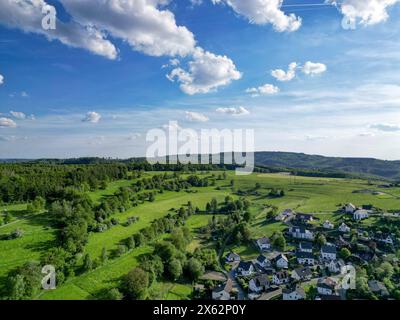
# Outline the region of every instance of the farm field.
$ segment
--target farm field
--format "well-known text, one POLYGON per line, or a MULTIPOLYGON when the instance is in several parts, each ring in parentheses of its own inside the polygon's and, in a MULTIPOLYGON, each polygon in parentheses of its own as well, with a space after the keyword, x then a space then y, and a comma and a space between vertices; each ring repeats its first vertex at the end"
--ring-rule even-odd
MULTIPOLYGON (((156 195, 154 203, 147 201, 126 211, 113 215, 120 223, 101 233, 90 233, 84 254, 88 253, 94 259, 99 258, 104 247, 111 253, 126 238, 160 218, 191 201, 194 206, 202 211, 187 218, 186 225, 194 237, 186 249, 191 253, 197 248, 215 248, 215 239, 204 239, 199 229, 207 225, 213 216, 203 212, 207 203, 215 197, 218 202, 223 202, 226 196, 230 195, 235 199, 239 198, 236 193, 240 190, 247 191, 253 189, 256 183, 260 184, 257 195, 247 195, 246 197, 250 202, 250 210, 252 217, 250 224, 251 235, 254 239, 264 236, 270 237, 274 232, 284 230, 287 226, 280 222, 267 223, 265 217, 266 207, 272 205, 277 207, 279 211, 290 208, 300 212, 311 213, 320 218, 320 224, 327 219, 335 223, 339 216, 335 213, 343 203, 351 202, 357 205, 370 204, 384 210, 400 210, 400 203, 397 197, 400 193, 398 188, 379 188, 380 181, 369 182, 362 180, 298 177, 276 174, 254 174, 247 176, 237 176, 232 172, 228 172, 226 180, 217 180, 215 186, 190 188, 195 192, 179 191, 166 191, 156 195), (283 189, 286 195, 277 199, 266 196, 269 189, 283 189), (125 227, 124 223, 130 216, 137 216, 140 220, 125 227), (360 192, 358 190, 372 190, 377 192, 360 192), (233 187, 228 183, 233 180, 233 187)), ((9 224, 0 225, 0 289, 3 284, 5 275, 11 270, 25 262, 39 260, 42 254, 53 245, 56 238, 56 230, 52 228, 51 219, 47 212, 32 214, 26 212, 26 204, 0 207, 0 212, 9 212, 12 218, 9 224), (17 228, 24 231, 24 237, 7 241, 2 238, 17 228)), ((36 299, 50 300, 71 299, 94 299, 117 284, 120 278, 137 265, 139 256, 153 251, 151 246, 146 245, 134 249, 105 263, 94 270, 76 275, 67 279, 65 283, 53 290, 41 291, 36 299)), ((162 281, 155 284, 150 290, 157 293, 160 299, 188 299, 193 291, 191 283, 162 281)), ((132 185, 133 180, 120 180, 109 184, 105 190, 88 193, 94 202, 113 194, 119 187, 132 185)), ((233 250, 245 259, 253 259, 259 254, 253 245, 230 246, 224 247, 224 253, 233 250)), ((362 223, 369 223, 369 219, 362 223)), ((161 236, 156 242, 162 240, 161 236)), ((152 172, 145 175, 151 176, 152 172)))

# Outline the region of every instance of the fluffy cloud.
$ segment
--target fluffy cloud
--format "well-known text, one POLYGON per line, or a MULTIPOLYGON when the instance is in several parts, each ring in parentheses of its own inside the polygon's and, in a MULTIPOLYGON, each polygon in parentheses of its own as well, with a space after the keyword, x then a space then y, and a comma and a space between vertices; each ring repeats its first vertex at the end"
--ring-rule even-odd
POLYGON ((206 122, 210 119, 209 118, 203 114, 195 112, 186 111, 186 118, 191 121, 206 122))
POLYGON ((177 55, 181 56, 185 56, 193 52, 195 45, 194 35, 185 27, 177 25, 174 15, 171 11, 161 8, 170 2, 169 0, 108 0, 98 1, 95 5, 93 0, 60 0, 66 9, 81 25, 88 26, 94 26, 99 30, 105 30, 114 37, 122 39, 128 43, 135 50, 154 56, 160 56, 164 55, 173 56, 177 55))
POLYGON ((326 71, 327 69, 326 65, 322 63, 308 61, 302 66, 300 65, 295 62, 290 63, 287 71, 285 71, 281 69, 276 69, 271 71, 271 75, 276 79, 279 81, 289 81, 293 80, 296 76, 296 71, 299 67, 303 73, 307 75, 314 75, 322 73, 326 71))
POLYGON ((220 86, 228 84, 232 81, 240 78, 240 74, 233 63, 229 58, 208 52, 197 46, 194 35, 186 27, 178 25, 172 12, 164 7, 171 1, 168 0, 60 0, 65 9, 71 16, 70 22, 64 22, 57 20, 56 30, 44 30, 40 24, 43 17, 42 8, 49 6, 44 0, 5 0, 0 2, 0 23, 29 32, 45 35, 50 40, 58 40, 66 45, 85 49, 110 59, 116 59, 118 55, 118 50, 110 40, 109 36, 120 39, 127 43, 135 50, 151 56, 168 56, 173 58, 168 66, 177 67, 179 61, 176 57, 190 57, 189 69, 175 68, 168 77, 178 79, 184 92, 189 94, 204 93, 215 90, 220 86), (214 67, 216 72, 211 71, 214 67))
POLYGON ((293 62, 291 63, 290 63, 287 71, 285 71, 281 69, 276 69, 271 71, 271 75, 279 81, 289 81, 293 79, 296 75, 297 62, 293 62))
MULTIPOLYGON (((44 30, 42 27, 42 19, 44 16, 42 12, 43 8, 51 7, 43 0, 4 0, 0 2, 0 23, 12 28, 18 28, 26 32, 41 34, 45 36, 50 40, 58 40, 64 44, 72 47, 83 48, 99 55, 112 59, 117 58, 117 50, 113 44, 106 38, 104 33, 92 26, 84 26, 72 20, 66 23, 58 20, 55 30, 44 30)), ((98 7, 93 5, 93 8, 98 7)))
POLYGON ((17 127, 16 123, 11 119, 3 117, 1 117, 0 120, 0 127, 8 127, 13 128, 17 127))
POLYGON ((233 107, 226 107, 218 108, 215 110, 219 113, 227 114, 232 115, 246 115, 250 113, 247 109, 241 106, 237 108, 233 107))
POLYGON ((290 32, 298 30, 300 27, 302 22, 301 18, 293 14, 286 15, 281 9, 283 0, 212 0, 213 4, 224 3, 231 7, 235 12, 247 18, 252 23, 260 25, 272 24, 275 30, 279 32, 287 31, 290 32))
POLYGON ((390 124, 384 123, 380 123, 382 124, 374 124, 370 126, 370 128, 375 129, 380 131, 389 132, 395 132, 400 131, 400 125, 390 124))
POLYGON ((307 61, 302 68, 302 72, 306 74, 307 75, 313 75, 322 73, 326 71, 327 69, 326 65, 321 63, 314 63, 310 61, 307 61))
POLYGON ((0 84, 1 86, 4 82, 4 78, 0 73, 0 84))
POLYGON ((358 22, 363 25, 373 25, 387 20, 389 16, 387 10, 390 7, 400 2, 400 0, 344 0, 340 1, 334 0, 327 0, 327 2, 337 6, 340 11, 349 21, 354 22, 358 22))
POLYGON ((26 115, 22 112, 12 111, 10 111, 10 113, 14 118, 19 119, 21 120, 26 119, 26 115))
POLYGON ((265 85, 258 87, 249 88, 245 91, 253 96, 266 95, 270 95, 278 93, 280 90, 279 88, 273 85, 269 84, 265 84, 265 85))
POLYGON ((88 112, 85 117, 82 121, 84 122, 97 123, 100 121, 101 117, 101 115, 99 113, 95 112, 91 111, 93 112, 88 112))
POLYGON ((187 94, 192 95, 199 93, 207 93, 212 91, 216 91, 218 87, 228 85, 231 81, 240 79, 242 75, 236 68, 236 67, 232 60, 225 56, 216 55, 200 48, 196 48, 193 58, 188 64, 188 70, 179 67, 172 70, 166 77, 171 81, 179 81, 181 90, 187 94))

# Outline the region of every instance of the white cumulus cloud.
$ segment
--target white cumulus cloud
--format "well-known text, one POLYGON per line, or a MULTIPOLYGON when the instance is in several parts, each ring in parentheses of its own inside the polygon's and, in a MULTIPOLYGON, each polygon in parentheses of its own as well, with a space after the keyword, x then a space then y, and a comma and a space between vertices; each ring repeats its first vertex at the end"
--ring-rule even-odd
POLYGON ((386 21, 389 17, 387 10, 390 7, 400 2, 400 0, 343 0, 339 1, 335 0, 327 0, 326 2, 334 5, 338 7, 339 11, 350 21, 355 23, 357 22, 363 25, 372 25, 380 23, 386 21))
POLYGON ((205 115, 200 113, 187 111, 184 113, 186 114, 186 118, 191 121, 205 122, 209 121, 209 118, 205 115))
POLYGON ((285 12, 281 10, 283 0, 212 0, 213 4, 223 3, 231 7, 238 14, 247 18, 250 23, 261 25, 271 24, 277 32, 282 32, 286 31, 290 32, 298 30, 302 24, 302 19, 294 14, 285 14, 285 12))
POLYGON ((84 122, 97 123, 100 121, 101 117, 102 116, 98 113, 93 111, 89 112, 88 112, 85 117, 82 121, 84 122))
POLYGON ((279 81, 291 81, 296 75, 296 70, 297 66, 298 66, 296 62, 291 62, 293 63, 290 63, 287 71, 285 71, 281 69, 276 69, 271 71, 271 75, 279 81))
MULTIPOLYGON (((78 23, 73 19, 67 23, 57 20, 56 30, 44 30, 42 27, 42 20, 44 16, 42 12, 42 8, 52 7, 43 0, 2 0, 0 3, 0 23, 9 27, 21 29, 25 32, 41 34, 51 40, 58 40, 64 44, 72 47, 83 48, 99 55, 112 59, 117 58, 117 50, 113 44, 108 40, 103 32, 93 26, 85 26, 78 23)), ((93 8, 98 7, 95 4, 93 8)))
POLYGON ((253 96, 268 95, 272 95, 277 93, 281 90, 279 88, 271 84, 265 84, 265 85, 257 87, 249 88, 245 91, 253 96))
POLYGON ((0 84, 1 86, 4 82, 4 78, 0 73, 0 84))
POLYGON ((233 107, 224 107, 218 108, 215 110, 219 113, 227 114, 232 115, 246 115, 250 113, 245 107, 241 106, 237 108, 233 107))
POLYGON ((1 117, 0 120, 0 127, 5 127, 16 128, 17 126, 17 124, 11 119, 3 117, 1 117))
POLYGON ((326 65, 322 63, 316 63, 309 61, 307 61, 302 68, 302 72, 306 74, 307 75, 313 75, 317 74, 324 73, 327 69, 326 65))
POLYGON ((171 56, 185 56, 194 50, 196 42, 192 33, 186 27, 177 25, 174 14, 163 7, 171 1, 167 0, 103 0, 99 1, 87 0, 60 0, 66 9, 81 25, 88 26, 94 26, 100 30, 105 30, 114 37, 122 39, 128 43, 133 49, 152 56, 160 56, 164 55, 171 56))
POLYGON ((188 64, 188 70, 185 70, 181 67, 173 69, 166 77, 171 81, 179 81, 181 90, 187 94, 192 95, 199 93, 207 93, 212 91, 216 91, 218 87, 228 85, 234 80, 240 79, 243 75, 237 70, 233 61, 226 56, 216 55, 197 47, 192 59, 188 64))
POLYGON ((12 111, 10 111, 10 113, 14 118, 19 119, 21 120, 26 119, 26 115, 22 112, 12 111))

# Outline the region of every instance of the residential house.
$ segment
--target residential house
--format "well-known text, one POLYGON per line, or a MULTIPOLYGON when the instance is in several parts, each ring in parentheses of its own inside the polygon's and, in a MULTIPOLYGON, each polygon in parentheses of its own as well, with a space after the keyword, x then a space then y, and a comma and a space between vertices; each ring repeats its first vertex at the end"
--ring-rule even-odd
POLYGON ((355 206, 351 203, 347 204, 344 207, 345 214, 346 213, 353 214, 353 211, 354 213, 357 209, 356 206, 355 206))
POLYGON ((347 233, 350 232, 351 229, 344 223, 343 223, 339 226, 338 230, 343 233, 347 233))
POLYGON ((271 244, 269 238, 265 237, 261 237, 263 238, 260 238, 256 241, 257 245, 261 251, 268 250, 271 248, 271 244))
POLYGON ((337 281, 332 278, 328 277, 323 277, 325 278, 320 278, 317 283, 317 288, 318 294, 323 295, 336 295, 337 293, 338 285, 337 281))
POLYGON ((249 262, 241 261, 238 266, 237 269, 237 273, 242 276, 250 276, 254 271, 254 267, 252 263, 253 262, 249 262))
POLYGON ((280 221, 285 222, 293 218, 295 214, 295 212, 291 209, 285 209, 284 211, 277 215, 275 219, 276 221, 280 221))
POLYGON ((276 285, 281 285, 287 283, 289 283, 290 279, 290 276, 288 272, 286 271, 279 271, 275 273, 272 278, 272 283, 276 285))
POLYGON ((299 264, 304 265, 314 265, 315 263, 315 259, 313 254, 309 252, 296 251, 296 257, 299 264))
POLYGON ((286 269, 288 268, 288 264, 289 262, 287 257, 283 254, 279 254, 271 260, 273 261, 271 262, 275 263, 276 267, 282 269, 286 269))
POLYGON ((308 267, 299 267, 301 268, 297 268, 292 271, 291 276, 294 280, 301 281, 310 280, 312 277, 312 272, 310 268, 308 267))
POLYGON ((321 257, 322 259, 331 260, 336 260, 336 256, 337 252, 336 253, 336 248, 334 245, 330 244, 326 244, 321 247, 321 257))
POLYGON ((226 261, 229 262, 236 262, 240 261, 240 256, 237 254, 233 252, 229 253, 226 257, 226 261))
POLYGON ((267 290, 270 286, 270 282, 267 276, 262 274, 260 275, 258 275, 251 279, 249 283, 249 289, 253 292, 259 293, 267 290))
POLYGON ((305 224, 312 222, 314 219, 313 215, 310 214, 298 213, 296 215, 296 220, 298 223, 305 224))
POLYGON ((342 269, 345 265, 344 261, 341 259, 337 260, 329 260, 325 261, 325 267, 332 273, 341 273, 342 269))
POLYGON ((267 268, 271 266, 271 263, 268 258, 263 255, 259 255, 256 260, 256 263, 263 268, 267 268))
POLYGON ((292 237, 298 239, 303 239, 312 240, 314 239, 314 235, 313 232, 301 226, 293 226, 289 228, 289 232, 292 237))
POLYGON ((327 220, 322 224, 324 225, 322 225, 324 229, 326 229, 330 230, 334 229, 334 224, 331 222, 327 220))
POLYGON ((299 247, 299 251, 303 252, 307 252, 312 253, 313 249, 313 246, 311 242, 300 242, 299 247))
POLYGON ((389 234, 385 234, 377 236, 375 238, 376 241, 387 244, 392 245, 394 244, 394 241, 391 235, 389 234))
POLYGON ((367 219, 369 216, 369 212, 367 210, 363 209, 360 209, 353 212, 353 219, 357 221, 364 219, 367 219))
POLYGON ((294 288, 286 288, 282 290, 283 296, 282 295, 283 300, 304 300, 306 299, 306 295, 304 289, 298 286, 294 288))
POLYGON ((215 300, 230 300, 231 298, 231 294, 233 286, 232 280, 230 279, 228 279, 225 283, 218 286, 212 290, 212 299, 215 300))
POLYGON ((384 284, 378 281, 374 280, 370 280, 369 282, 368 280, 368 285, 371 291, 372 292, 383 297, 389 296, 389 293, 387 289, 384 284))

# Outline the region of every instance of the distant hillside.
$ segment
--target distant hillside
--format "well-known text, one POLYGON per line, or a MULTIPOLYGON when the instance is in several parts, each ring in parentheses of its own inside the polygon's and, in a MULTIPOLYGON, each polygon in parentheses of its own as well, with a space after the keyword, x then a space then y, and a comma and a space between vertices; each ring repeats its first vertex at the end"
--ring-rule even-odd
MULTIPOLYGON (((328 157, 316 155, 309 155, 301 153, 281 152, 255 152, 255 165, 262 171, 270 172, 285 171, 297 172, 298 175, 322 176, 343 177, 347 177, 382 178, 400 181, 400 161, 388 161, 371 158, 356 158, 328 157)), ((99 164, 119 162, 125 163, 145 161, 145 158, 115 159, 109 158, 87 157, 85 158, 57 159, 41 159, 33 160, 11 159, 0 159, 0 163, 15 163, 26 162, 54 164, 99 164)))
POLYGON ((383 177, 390 179, 400 179, 400 161, 388 161, 371 158, 353 158, 331 157, 327 157, 316 155, 309 155, 301 153, 279 152, 257 152, 255 155, 255 161, 257 165, 265 166, 293 168, 334 172, 339 171, 349 173, 383 177))

